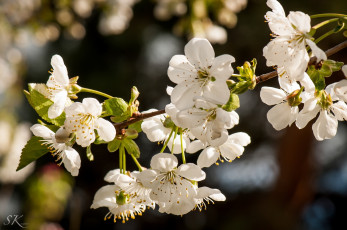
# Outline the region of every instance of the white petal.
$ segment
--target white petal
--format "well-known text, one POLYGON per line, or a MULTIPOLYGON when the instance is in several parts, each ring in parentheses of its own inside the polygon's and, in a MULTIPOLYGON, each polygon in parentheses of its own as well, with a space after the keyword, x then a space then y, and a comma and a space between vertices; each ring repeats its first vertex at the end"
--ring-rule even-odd
POLYGON ((105 142, 109 142, 111 141, 115 138, 116 134, 116 130, 113 124, 110 122, 102 118, 98 118, 97 121, 97 123, 95 125, 95 129, 97 130, 98 134, 102 140, 107 141, 105 142))
POLYGON ((346 78, 347 76, 347 65, 345 65, 342 67, 342 71, 344 74, 346 78))
POLYGON ((311 98, 305 103, 304 107, 299 113, 297 117, 296 124, 296 126, 300 129, 304 128, 307 124, 310 121, 314 118, 315 118, 317 114, 320 110, 320 108, 317 104, 317 102, 315 98, 311 98))
POLYGON ((70 172, 72 176, 78 176, 80 165, 81 167, 81 160, 80 156, 76 150, 70 147, 67 147, 65 151, 65 157, 63 158, 63 162, 66 169, 70 172))
POLYGON ((192 107, 194 104, 194 98, 201 95, 202 93, 202 89, 200 83, 195 81, 193 82, 186 83, 184 82, 179 84, 175 86, 171 94, 171 102, 180 110, 192 107))
POLYGON ((65 108, 66 100, 68 99, 67 95, 67 91, 64 90, 55 95, 54 100, 54 104, 49 107, 48 113, 48 117, 51 119, 53 119, 61 115, 65 108))
POLYGON ((298 114, 298 107, 292 107, 287 104, 289 103, 282 103, 275 106, 268 111, 267 115, 267 119, 276 130, 281 130, 289 126, 295 121, 298 114))
POLYGON ((315 91, 315 86, 308 74, 305 71, 304 76, 304 77, 301 81, 300 79, 300 84, 305 87, 304 91, 313 95, 315 91))
POLYGON ((204 171, 202 171, 200 167, 196 165, 191 163, 186 163, 188 164, 184 164, 180 165, 176 171, 176 173, 183 177, 187 178, 187 179, 196 181, 200 181, 205 179, 206 175, 204 171))
POLYGON ((235 58, 233 56, 224 54, 226 55, 221 55, 217 57, 213 60, 212 66, 209 71, 210 75, 216 78, 217 79, 225 82, 228 78, 229 79, 234 72, 232 66, 231 68, 231 63, 235 62, 235 58))
POLYGON ((260 93, 261 100, 266 104, 269 105, 273 105, 278 104, 282 102, 286 99, 286 95, 283 90, 271 87, 262 87, 260 93))
POLYGON ((341 121, 346 120, 347 120, 347 107, 346 103, 342 101, 338 101, 338 102, 332 105, 331 104, 331 108, 333 112, 334 113, 336 118, 341 121))
POLYGON ((186 152, 189 153, 195 153, 200 150, 204 148, 205 146, 200 140, 196 140, 192 142, 191 142, 186 149, 186 152))
POLYGON ((117 207, 115 192, 115 191, 119 189, 119 187, 115 185, 107 185, 102 187, 96 192, 96 193, 94 197, 93 203, 91 206, 91 208, 95 209, 101 207, 108 207, 110 208, 117 207))
POLYGON ((73 103, 69 106, 65 108, 65 112, 67 117, 69 116, 71 117, 76 114, 84 114, 85 112, 85 108, 83 104, 79 102, 74 102, 76 103, 73 103))
POLYGON ((160 153, 155 155, 154 155, 151 160, 151 162, 150 164, 152 169, 158 170, 161 172, 167 172, 173 170, 178 165, 178 161, 176 157, 174 155, 166 153, 160 153))
POLYGON ((316 44, 316 43, 309 39, 306 39, 306 42, 310 47, 312 51, 312 54, 317 57, 317 62, 320 62, 322 60, 327 60, 327 57, 324 51, 319 48, 316 44))
POLYGON ((337 83, 336 84, 334 88, 334 90, 337 96, 342 100, 346 102, 347 102, 347 80, 342 80, 337 83))
POLYGON ((319 141, 321 141, 325 139, 329 139, 335 136, 337 131, 338 122, 337 119, 330 114, 328 114, 326 110, 322 110, 324 111, 321 111, 319 116, 317 120, 313 125, 312 127, 315 138, 319 141))
POLYGON ((169 86, 168 87, 167 85, 166 92, 169 96, 171 96, 173 89, 173 87, 169 86))
POLYGON ((226 199, 226 197, 219 191, 221 190, 216 189, 212 189, 208 187, 201 187, 197 189, 197 194, 196 198, 199 199, 201 199, 209 197, 214 200, 217 201, 225 201, 226 199))
POLYGON ((208 114, 206 111, 194 108, 190 109, 189 109, 181 111, 177 114, 177 117, 178 125, 184 128, 193 128, 203 124, 205 121, 208 114))
POLYGON ((204 86, 203 91, 203 96, 212 100, 216 102, 216 104, 225 104, 229 99, 230 95, 230 91, 225 81, 224 81, 218 80, 220 81, 210 82, 204 86))
POLYGON ((158 175, 156 171, 154 170, 147 169, 143 171, 138 174, 137 178, 144 186, 151 189, 153 184, 151 183, 156 177, 158 175))
POLYGON ((167 74, 168 74, 170 80, 175 83, 178 84, 185 81, 186 80, 190 81, 197 77, 197 71, 193 65, 189 63, 188 59, 183 55, 176 55, 171 58, 171 59, 169 63, 169 66, 167 74))
POLYGON ((63 86, 67 86, 69 83, 68 73, 66 67, 62 58, 60 55, 54 55, 51 59, 51 64, 54 70, 53 72, 55 80, 61 85, 63 86))
POLYGON ((294 91, 298 89, 300 89, 300 87, 298 83, 292 79, 291 79, 287 77, 281 76, 283 77, 278 77, 279 84, 281 88, 282 89, 288 93, 292 93, 294 91))
POLYGON ((197 165, 201 168, 205 167, 209 167, 217 161, 220 155, 216 148, 212 147, 207 147, 209 148, 204 149, 200 154, 197 161, 197 165))
POLYGON ((266 5, 267 3, 267 6, 271 8, 274 13, 280 16, 281 16, 285 17, 285 13, 283 8, 281 4, 276 0, 267 0, 266 5))
POLYGON ((212 65, 213 60, 215 56, 215 54, 213 48, 210 43, 207 39, 197 38, 192 38, 186 45, 184 49, 185 54, 190 63, 194 65, 196 69, 201 69, 199 68, 206 69, 212 65))
POLYGON ((226 143, 219 147, 221 154, 221 155, 229 161, 233 161, 236 157, 240 157, 243 153, 245 148, 240 145, 234 143, 226 142, 226 143))
POLYGON ((34 124, 36 125, 33 125, 30 129, 33 133, 35 136, 42 137, 44 139, 52 139, 52 135, 54 135, 54 132, 50 130, 50 129, 43 125, 39 124, 34 124))
POLYGON ((100 116, 102 112, 102 107, 100 103, 94 98, 84 98, 82 102, 83 106, 84 105, 86 113, 88 113, 94 116, 100 116))
POLYGON ((251 143, 251 139, 249 135, 246 133, 242 132, 238 132, 233 134, 228 137, 228 141, 232 141, 234 143, 244 146, 246 146, 251 143))
POLYGON ((310 16, 302 12, 298 11, 294 12, 290 12, 288 16, 290 23, 294 25, 296 30, 300 31, 302 33, 306 33, 310 32, 311 26, 310 24, 311 22, 310 16))
POLYGON ((118 177, 118 176, 120 173, 120 169, 114 169, 116 170, 112 170, 108 172, 104 178, 104 179, 106 182, 115 183, 117 181, 118 177))

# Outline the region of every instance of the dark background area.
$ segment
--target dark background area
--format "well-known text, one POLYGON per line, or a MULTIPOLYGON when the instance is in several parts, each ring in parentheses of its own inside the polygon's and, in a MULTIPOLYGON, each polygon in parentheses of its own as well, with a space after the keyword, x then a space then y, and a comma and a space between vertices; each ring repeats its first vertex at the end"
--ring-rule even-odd
MULTIPOLYGON (((74 186, 60 219, 53 218, 45 220, 59 223, 63 229, 187 229, 196 230, 200 229, 271 230, 303 229, 308 230, 340 230, 347 229, 346 217, 347 211, 347 130, 345 122, 339 122, 338 132, 335 138, 321 142, 315 140, 312 133, 312 122, 302 130, 298 130, 295 125, 279 132, 275 131, 266 119, 266 113, 271 108, 260 101, 259 93, 261 86, 278 86, 276 79, 272 79, 257 86, 255 90, 247 92, 240 97, 241 106, 237 111, 240 116, 240 124, 231 130, 232 133, 242 131, 250 134, 252 142, 246 149, 242 157, 233 162, 214 165, 205 170, 207 177, 199 186, 207 186, 220 189, 227 197, 226 201, 208 205, 207 210, 191 212, 183 217, 163 214, 155 210, 148 210, 141 216, 124 224, 110 220, 104 221, 104 217, 108 211, 106 208, 90 209, 95 192, 101 187, 107 184, 103 179, 107 172, 118 167, 118 153, 108 153, 105 145, 92 146, 95 161, 89 162, 82 148, 77 149, 82 157, 82 165, 78 177, 72 179, 74 186)), ((100 34, 96 28, 100 13, 98 9, 93 10, 92 16, 85 21, 86 35, 82 40, 73 40, 61 36, 57 41, 49 43, 38 51, 36 47, 30 47, 26 53, 26 69, 24 84, 32 82, 46 83, 49 73, 51 56, 58 53, 62 56, 67 67, 70 77, 79 76, 79 85, 129 100, 131 87, 136 86, 140 92, 140 112, 152 108, 162 109, 170 102, 166 92, 166 86, 173 86, 166 74, 170 58, 176 54, 182 54, 187 39, 173 35, 172 28, 177 18, 164 22, 156 20, 153 15, 154 2, 142 1, 135 5, 133 18, 128 29, 120 35, 105 36, 100 34)), ((214 45, 216 56, 223 54, 232 54, 236 59, 233 69, 254 58, 258 60, 257 75, 272 71, 272 67, 266 67, 262 49, 270 40, 270 31, 264 18, 265 12, 269 10, 264 0, 250 0, 246 9, 238 13, 238 22, 235 28, 228 30, 228 42, 224 45, 214 45)), ((290 10, 313 14, 329 12, 346 13, 347 5, 346 0, 318 1, 311 0, 303 1, 280 1, 288 14, 290 10)), ((11 202, 17 200, 20 212, 28 217, 35 207, 29 200, 30 177, 25 183, 15 186, 11 202)), ((141 151, 140 163, 148 168, 151 157, 160 150, 160 146, 147 140, 145 134, 140 133, 138 141, 141 151)), ((38 117, 25 100, 18 108, 19 119, 35 123, 38 117)), ((56 170, 54 165, 51 169, 46 166, 54 161, 54 158, 48 154, 38 160, 34 176, 41 175, 50 170, 56 170)), ((341 34, 335 34, 318 45, 325 50, 345 40, 341 34)), ((347 63, 346 49, 330 58, 347 63)), ((328 80, 332 82, 343 77, 340 71, 328 80)), ((197 155, 187 155, 187 161, 196 163, 197 155)), ((129 158, 127 170, 137 169, 129 158)), ((80 93, 79 100, 89 95, 80 93)), ((319 20, 313 20, 313 26, 319 20)))

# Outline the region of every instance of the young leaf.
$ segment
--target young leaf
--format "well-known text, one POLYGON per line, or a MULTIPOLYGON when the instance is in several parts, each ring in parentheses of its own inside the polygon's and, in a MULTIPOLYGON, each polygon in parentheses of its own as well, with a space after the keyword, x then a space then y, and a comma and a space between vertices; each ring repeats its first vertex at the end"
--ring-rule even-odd
POLYGON ((127 111, 128 105, 122 98, 113 97, 115 98, 107 99, 104 103, 105 110, 107 111, 108 114, 118 117, 116 116, 121 116, 127 111))
POLYGON ((94 157, 91 150, 91 145, 89 145, 88 147, 87 145, 86 154, 86 155, 89 160, 89 161, 93 161, 94 159, 94 157))
MULTIPOLYGON (((29 98, 28 100, 31 105, 42 119, 53 124, 57 126, 61 126, 64 124, 65 118, 65 114, 64 112, 58 117, 54 119, 50 119, 48 116, 48 110, 51 105, 53 105, 53 101, 52 101, 45 96, 34 88, 33 85, 29 85, 29 87, 30 101, 29 98)), ((29 97, 28 93, 26 91, 25 94, 27 98, 29 97)))
POLYGON ((138 145, 131 139, 126 138, 124 139, 123 139, 122 143, 129 154, 134 156, 135 158, 139 158, 140 156, 140 151, 138 145))
POLYGON ((27 142, 27 143, 23 149, 21 155, 19 164, 16 170, 17 171, 18 171, 25 167, 32 162, 36 160, 48 152, 49 152, 49 150, 46 145, 42 145, 42 141, 41 143, 42 138, 34 136, 27 142))
POLYGON ((226 111, 230 112, 234 110, 235 110, 240 107, 240 103, 239 98, 237 94, 232 93, 231 92, 230 97, 228 101, 222 108, 226 111))
POLYGON ((108 143, 107 147, 109 152, 114 152, 118 150, 122 141, 116 138, 114 140, 108 143))

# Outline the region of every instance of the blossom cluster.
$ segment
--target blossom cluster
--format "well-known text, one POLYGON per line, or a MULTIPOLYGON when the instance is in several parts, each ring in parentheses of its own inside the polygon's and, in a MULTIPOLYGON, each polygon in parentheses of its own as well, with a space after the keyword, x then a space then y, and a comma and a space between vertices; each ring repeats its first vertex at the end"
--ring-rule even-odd
POLYGON ((281 89, 270 87, 263 87, 259 95, 264 103, 275 106, 268 111, 267 116, 268 120, 276 130, 281 130, 295 122, 299 129, 303 128, 320 113, 318 118, 315 122, 312 127, 315 138, 320 141, 325 139, 329 139, 335 136, 337 131, 338 121, 347 120, 346 80, 329 85, 324 89, 310 78, 316 70, 306 72, 310 57, 306 48, 310 48, 313 56, 316 56, 318 62, 327 60, 327 56, 314 42, 310 34, 311 29, 310 16, 302 12, 290 12, 288 16, 285 16, 285 12, 279 2, 275 0, 268 0, 267 5, 273 10, 266 13, 265 17, 275 38, 266 45, 263 50, 263 54, 267 60, 267 65, 277 67, 279 85, 281 89), (299 112, 299 107, 301 103, 305 103, 303 109, 299 112))
MULTIPOLYGON (((185 47, 185 55, 175 55, 169 63, 168 74, 170 80, 177 84, 174 88, 168 87, 167 91, 171 98, 171 103, 165 107, 166 114, 157 115, 144 120, 141 126, 143 131, 150 141, 164 143, 161 153, 154 155, 151 160, 150 169, 146 169, 140 172, 128 172, 122 175, 119 169, 111 171, 106 175, 105 180, 115 185, 108 185, 98 190, 94 198, 92 208, 108 207, 110 211, 105 218, 110 218, 114 214, 114 222, 118 218, 124 222, 130 218, 134 218, 136 214, 141 214, 148 207, 159 206, 159 212, 177 215, 183 215, 195 209, 201 210, 207 206, 205 202, 224 201, 225 197, 219 190, 206 187, 199 187, 198 182, 205 180, 206 174, 201 168, 210 166, 218 161, 231 161, 242 155, 245 146, 250 143, 250 138, 246 133, 240 132, 228 136, 228 130, 238 124, 240 116, 234 111, 225 111, 222 106, 227 103, 230 97, 230 91, 226 82, 234 72, 230 64, 235 61, 231 55, 224 55, 216 57, 212 46, 206 39, 194 38, 185 47), (203 149, 198 158, 197 164, 185 162, 185 152, 193 153, 203 149), (178 159, 174 154, 182 153, 182 164, 178 165, 178 159), (162 153, 167 146, 172 153, 162 153), (111 174, 115 174, 114 179, 109 180, 111 174)), ((156 112, 154 108, 143 113, 156 112)))
POLYGON ((64 125, 54 132, 44 124, 35 124, 30 128, 35 136, 42 138, 42 144, 48 146, 53 156, 57 157, 61 164, 63 163, 67 170, 74 176, 78 175, 81 162, 80 156, 76 150, 71 147, 75 142, 82 147, 86 147, 95 141, 96 135, 101 139, 107 142, 111 141, 115 138, 116 132, 115 128, 112 123, 100 117, 102 112, 102 106, 95 98, 84 98, 82 102, 74 102, 70 99, 76 99, 75 91, 77 78, 73 78, 69 79, 67 69, 60 55, 54 55, 51 60, 53 70, 46 84, 30 84, 31 87, 41 93, 53 102, 47 112, 48 119, 55 119, 65 114, 65 118, 64 125))
MULTIPOLYGON (((34 125, 30 129, 35 136, 29 140, 23 151, 19 168, 23 168, 43 153, 50 151, 57 160, 59 165, 63 164, 72 176, 77 176, 81 165, 80 155, 72 146, 76 144, 87 148, 87 157, 92 160, 91 144, 106 144, 110 152, 119 151, 119 168, 109 171, 104 179, 111 184, 100 188, 96 193, 91 208, 107 207, 109 210, 104 219, 119 219, 123 222, 142 214, 146 209, 158 207, 159 212, 177 215, 183 215, 193 210, 202 210, 209 202, 222 201, 226 199, 220 190, 207 187, 199 187, 199 183, 206 178, 206 174, 202 169, 226 161, 230 162, 242 155, 246 147, 251 141, 250 136, 244 132, 230 134, 230 130, 239 123, 239 116, 235 111, 239 106, 238 95, 255 87, 257 80, 255 75, 256 59, 238 68, 240 74, 235 74, 231 64, 235 62, 235 58, 227 53, 216 57, 213 47, 206 38, 192 38, 184 48, 184 55, 175 55, 170 60, 167 75, 176 86, 167 86, 167 93, 170 97, 170 103, 165 106, 165 111, 151 109, 141 113, 138 111, 139 101, 136 87, 132 88, 130 101, 126 102, 122 99, 94 90, 83 88, 77 85, 78 77, 70 78, 62 57, 55 55, 51 58, 52 72, 46 84, 29 84, 28 101, 44 121, 34 125), (134 140, 142 130, 150 141, 164 144, 161 151, 152 157, 149 168, 143 168, 137 160, 140 156, 139 148, 134 140), (78 92, 88 92, 109 98, 102 103, 91 97, 84 98, 81 103, 76 101, 78 92), (130 155, 137 166, 139 171, 126 171, 126 154, 130 155), (192 154, 200 152, 196 163, 186 163, 186 153, 192 154), (32 158, 30 147, 37 150, 32 158), (109 116, 112 122, 104 118, 109 116), (180 159, 174 154, 181 154, 180 159), (165 153, 167 147, 170 153, 165 153)), ((272 9, 265 16, 275 37, 263 50, 268 66, 276 66, 280 88, 262 87, 260 94, 261 100, 268 105, 274 106, 267 112, 267 119, 276 130, 281 130, 295 123, 298 128, 303 128, 320 113, 312 127, 317 140, 329 139, 336 135, 338 121, 347 120, 347 79, 325 86, 324 78, 341 69, 347 76, 347 66, 331 60, 327 60, 327 56, 315 43, 311 33, 310 16, 301 12, 290 12, 287 17, 279 2, 275 0, 268 0, 267 5, 272 9), (317 65, 310 65, 311 56, 316 56, 317 65)), ((131 1, 130 6, 137 1, 131 1)))
POLYGON ((121 219, 123 223, 131 218, 134 219, 136 215, 141 215, 148 208, 155 208, 156 204, 160 207, 158 211, 178 215, 183 215, 196 208, 201 209, 206 206, 205 202, 224 201, 226 197, 217 189, 213 189, 206 187, 198 187, 197 183, 205 178, 205 173, 197 166, 191 163, 183 164, 178 167, 178 160, 174 155, 166 153, 160 153, 153 156, 151 162, 151 169, 147 169, 141 172, 135 171, 122 174, 119 169, 110 171, 105 177, 105 181, 112 183, 114 185, 107 185, 99 189, 96 193, 91 208, 108 207, 110 212, 105 216, 105 220, 113 217, 115 223, 117 219, 121 219))

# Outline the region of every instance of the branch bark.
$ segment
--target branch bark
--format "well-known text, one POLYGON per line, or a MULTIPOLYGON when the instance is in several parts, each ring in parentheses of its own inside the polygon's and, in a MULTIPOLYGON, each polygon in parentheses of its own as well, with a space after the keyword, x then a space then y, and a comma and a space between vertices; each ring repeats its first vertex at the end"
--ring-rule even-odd
MULTIPOLYGON (((166 113, 165 112, 165 110, 159 110, 154 112, 148 113, 138 113, 133 115, 133 117, 128 120, 114 125, 116 129, 117 133, 121 133, 121 130, 138 121, 158 115, 166 113)), ((326 51, 325 52, 328 57, 334 54, 347 47, 347 41, 345 41, 331 48, 326 51)), ((277 76, 277 71, 274 71, 261 75, 256 78, 256 82, 257 84, 265 81, 277 76)), ((317 59, 316 57, 312 57, 309 62, 308 65, 310 65, 315 64, 317 59)))

